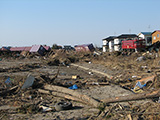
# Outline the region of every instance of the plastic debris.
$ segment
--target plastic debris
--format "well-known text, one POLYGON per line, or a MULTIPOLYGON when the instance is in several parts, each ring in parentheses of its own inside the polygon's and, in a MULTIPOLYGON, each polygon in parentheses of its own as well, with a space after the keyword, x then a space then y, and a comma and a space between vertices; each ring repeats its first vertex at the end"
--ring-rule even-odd
POLYGON ((139 87, 137 87, 131 90, 135 93, 142 93, 144 91, 139 87))
POLYGON ((89 72, 89 75, 93 75, 93 73, 91 72, 89 72))
POLYGON ((142 88, 146 86, 146 84, 142 85, 141 82, 138 81, 133 89, 131 89, 132 91, 136 93, 140 93, 144 91, 140 88, 142 88))
POLYGON ((72 107, 73 107, 71 102, 66 101, 62 101, 55 104, 55 109, 56 111, 67 110, 72 109, 72 107))
POLYGON ((11 87, 12 83, 10 78, 9 76, 5 82, 8 87, 11 87))
POLYGON ((137 76, 132 76, 132 78, 137 78, 137 76))
POLYGON ((143 56, 139 57, 135 60, 137 61, 141 61, 145 59, 145 57, 143 56))
POLYGON ((35 78, 33 76, 29 75, 28 76, 25 82, 22 87, 22 89, 24 89, 32 86, 34 82, 35 78))
POLYGON ((146 86, 146 84, 142 85, 141 82, 138 81, 135 86, 134 88, 138 87, 137 86, 141 88, 144 88, 142 87, 146 86))
POLYGON ((78 75, 74 75, 73 77, 72 75, 72 79, 78 79, 80 77, 78 75))
POLYGON ((52 108, 42 105, 40 105, 39 108, 42 108, 43 113, 44 112, 48 112, 54 110, 52 108))
POLYGON ((78 89, 78 87, 75 83, 73 86, 69 87, 69 89, 78 89))

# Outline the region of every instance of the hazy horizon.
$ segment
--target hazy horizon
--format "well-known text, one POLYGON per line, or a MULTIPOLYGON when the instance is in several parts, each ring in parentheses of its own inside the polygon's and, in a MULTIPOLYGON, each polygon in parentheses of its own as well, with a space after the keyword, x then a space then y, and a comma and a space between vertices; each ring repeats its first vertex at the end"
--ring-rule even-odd
POLYGON ((87 44, 92 43, 98 46, 102 46, 102 39, 103 39, 109 36, 124 34, 129 33, 133 34, 137 34, 141 32, 152 32, 156 30, 160 29, 159 20, 160 22, 160 17, 158 12, 160 1, 158 0, 136 0, 132 1, 128 0, 76 0, 78 1, 70 0, 9 0, 0 0, 0 46, 30 46, 35 44, 39 44, 52 46, 53 44, 64 45, 68 45, 87 44))

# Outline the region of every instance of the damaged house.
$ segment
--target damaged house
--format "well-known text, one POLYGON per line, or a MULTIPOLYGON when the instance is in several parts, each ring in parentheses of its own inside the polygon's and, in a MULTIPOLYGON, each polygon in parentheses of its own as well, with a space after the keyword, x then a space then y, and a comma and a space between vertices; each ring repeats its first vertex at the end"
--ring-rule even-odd
POLYGON ((33 45, 29 52, 33 53, 37 53, 43 56, 46 50, 42 45, 33 45))
POLYGON ((85 44, 81 45, 77 45, 74 47, 77 52, 93 52, 95 49, 93 45, 94 44, 85 44))
POLYGON ((142 32, 138 34, 138 37, 141 39, 145 39, 145 43, 147 47, 148 46, 152 45, 152 32, 142 32))

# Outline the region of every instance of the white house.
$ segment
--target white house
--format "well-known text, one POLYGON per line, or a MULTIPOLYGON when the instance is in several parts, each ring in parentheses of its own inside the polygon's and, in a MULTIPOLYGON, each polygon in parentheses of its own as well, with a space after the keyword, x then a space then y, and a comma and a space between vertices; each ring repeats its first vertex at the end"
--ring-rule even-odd
POLYGON ((103 40, 103 52, 106 52, 107 50, 108 41, 104 39, 103 40))
POLYGON ((114 51, 114 40, 115 36, 110 36, 102 40, 103 42, 103 52, 109 51, 110 52, 114 51))
POLYGON ((138 35, 139 38, 144 39, 145 39, 146 43, 146 46, 148 46, 152 45, 152 32, 140 32, 138 35))

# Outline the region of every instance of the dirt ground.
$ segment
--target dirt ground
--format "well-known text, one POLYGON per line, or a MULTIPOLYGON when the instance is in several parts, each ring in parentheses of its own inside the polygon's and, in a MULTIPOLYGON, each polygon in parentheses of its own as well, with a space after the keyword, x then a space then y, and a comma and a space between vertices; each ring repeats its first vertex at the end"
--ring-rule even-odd
MULTIPOLYGON (((159 71, 160 67, 159 61, 160 57, 155 53, 150 54, 148 53, 134 53, 130 55, 122 56, 124 55, 118 55, 114 53, 104 53, 101 55, 96 55, 96 56, 91 53, 83 54, 67 53, 62 52, 58 52, 52 56, 43 57, 23 58, 8 58, 1 56, 2 60, 0 62, 0 89, 2 92, 0 92, 0 119, 10 119, 19 120, 23 119, 48 120, 52 119, 59 120, 70 120, 103 119, 112 119, 131 120, 142 119, 146 120, 151 119, 160 119, 159 111, 160 109, 160 105, 158 101, 158 97, 154 98, 132 101, 121 102, 115 103, 110 103, 105 106, 105 108, 96 108, 87 104, 67 99, 62 97, 58 97, 50 94, 45 94, 38 92, 38 89, 43 87, 46 84, 50 84, 59 86, 67 88, 75 84, 78 86, 78 89, 74 90, 81 94, 86 95, 96 100, 108 99, 114 97, 132 95, 137 94, 130 90, 135 86, 137 80, 150 76, 155 75, 156 71, 159 71), (60 101, 70 101, 73 105, 72 109, 67 110, 57 111, 54 108, 55 104, 60 101), (23 90, 21 88, 29 74, 30 74, 36 78, 33 85, 27 89, 23 90), (49 106, 54 109, 48 112, 45 112, 38 108, 39 104, 49 106), (91 71, 93 70, 99 71, 101 72, 113 76, 113 78, 109 78, 104 75, 91 71), (74 63, 74 64, 88 68, 88 70, 73 66, 69 63, 74 63), (15 86, 19 88, 15 91, 7 91, 15 86), (138 61, 137 58, 143 55, 144 59, 138 61), (10 78, 11 84, 6 83, 6 79, 10 78), (78 76, 76 79, 72 79, 73 76, 78 76), (50 81, 55 77, 51 84, 50 81), (58 73, 58 76, 54 76, 58 73), (7 92, 7 93, 3 94, 3 92, 7 92), (57 59, 59 60, 57 63, 57 59)), ((160 87, 159 80, 159 76, 157 76, 157 80, 150 88, 146 87, 143 92, 152 90, 156 90, 160 87)))

